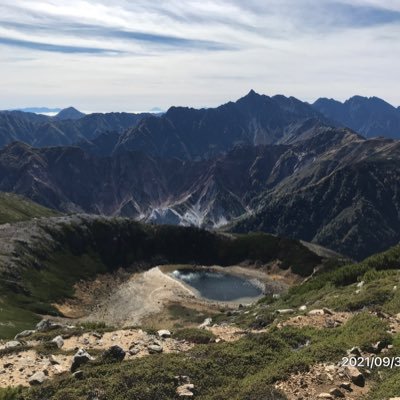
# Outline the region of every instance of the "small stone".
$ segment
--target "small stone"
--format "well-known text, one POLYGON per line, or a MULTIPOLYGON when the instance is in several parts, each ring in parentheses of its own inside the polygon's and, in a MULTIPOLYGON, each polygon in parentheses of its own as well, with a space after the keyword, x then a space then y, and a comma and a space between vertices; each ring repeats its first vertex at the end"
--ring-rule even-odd
POLYGON ((331 389, 329 393, 331 393, 329 394, 336 398, 345 398, 345 396, 343 392, 337 388, 332 388, 334 389, 331 389))
POLYGON ((18 340, 21 338, 24 338, 30 336, 37 331, 34 330, 25 330, 21 332, 16 335, 14 339, 17 341, 18 340))
POLYGON ((71 375, 75 378, 81 380, 79 379, 83 379, 84 375, 83 371, 79 370, 77 371, 76 371, 71 375))
POLYGON ((149 354, 163 353, 163 349, 162 346, 156 344, 152 344, 147 347, 149 354))
POLYGON ((28 383, 33 386, 34 385, 39 385, 43 383, 47 378, 44 372, 37 372, 28 379, 28 383))
POLYGON ((372 345, 372 350, 371 348, 372 353, 377 354, 379 353, 386 347, 384 342, 380 341, 378 341, 378 342, 372 345))
POLYGON ((193 392, 194 386, 193 384, 186 384, 179 386, 176 390, 176 394, 180 397, 190 397, 194 396, 193 392))
POLYGON ((53 339, 52 340, 51 342, 56 344, 58 348, 62 348, 64 344, 64 340, 63 340, 62 336, 58 336, 53 339))
POLYGON ((5 369, 13 367, 13 364, 12 363, 5 363, 3 366, 4 370, 5 369))
POLYGON ((61 326, 62 325, 58 324, 46 319, 45 319, 41 321, 36 325, 36 330, 40 332, 48 331, 60 328, 61 326))
POLYGON ((307 310, 307 306, 305 305, 303 305, 299 307, 299 311, 306 311, 307 310))
POLYGON ((324 307, 326 308, 323 308, 324 314, 329 315, 334 315, 334 312, 328 308, 324 307))
POLYGON ((212 321, 212 318, 206 318, 203 322, 203 323, 198 326, 199 329, 203 329, 211 325, 212 321))
POLYGON ((49 358, 49 362, 50 360, 51 365, 59 365, 60 363, 54 355, 50 355, 49 358))
POLYGON ((133 356, 138 354, 140 352, 140 348, 139 348, 135 346, 131 347, 129 350, 129 354, 133 356))
POLYGON ((360 357, 362 356, 361 349, 358 347, 353 347, 347 351, 347 353, 349 356, 353 356, 360 357))
POLYGON ((18 347, 22 345, 19 341, 14 341, 16 340, 12 341, 6 342, 4 346, 6 349, 18 347))
POLYGON ((350 382, 342 382, 339 386, 347 391, 351 392, 352 391, 351 384, 350 382))
POLYGON ((104 360, 111 361, 122 362, 125 357, 126 354, 124 350, 120 347, 116 345, 112 346, 104 352, 103 351, 102 357, 104 360))
POLYGON ((290 308, 288 309, 282 309, 276 310, 276 313, 281 314, 288 314, 296 312, 295 311, 295 310, 290 308))
POLYGON ((88 353, 83 349, 79 349, 75 355, 74 356, 73 361, 71 367, 71 372, 75 372, 80 366, 86 363, 91 360, 93 360, 93 356, 92 358, 89 353, 88 353))
POLYGON ((97 332, 93 332, 91 333, 92 335, 93 336, 98 339, 101 339, 103 335, 97 332))
POLYGON ((168 330, 159 330, 157 333, 160 338, 165 339, 171 337, 171 332, 168 330))
POLYGON ((355 385, 362 387, 364 387, 365 383, 365 378, 363 374, 358 370, 358 368, 351 366, 347 366, 346 369, 346 373, 349 378, 355 385))
POLYGON ((334 398, 328 393, 322 393, 318 395, 318 398, 323 399, 331 399, 331 400, 334 398))
POLYGON ((366 282, 363 281, 359 282, 357 285, 356 284, 357 288, 362 288, 364 285, 365 283, 366 282))
POLYGON ((308 315, 312 316, 319 315, 324 315, 324 310, 322 309, 315 309, 310 311, 309 310, 308 315))

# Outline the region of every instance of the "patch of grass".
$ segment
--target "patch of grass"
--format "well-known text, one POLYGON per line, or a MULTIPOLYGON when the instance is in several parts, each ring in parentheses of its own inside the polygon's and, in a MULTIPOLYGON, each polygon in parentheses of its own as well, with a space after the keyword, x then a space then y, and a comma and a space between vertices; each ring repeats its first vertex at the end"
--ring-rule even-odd
POLYGON ((186 323, 199 324, 203 322, 206 318, 210 316, 203 313, 195 309, 186 307, 178 303, 170 304, 167 308, 168 312, 173 320, 181 321, 186 323))
POLYGON ((0 400, 17 400, 21 399, 22 388, 0 388, 0 400))
POLYGON ((28 220, 33 218, 48 217, 58 215, 57 212, 44 207, 25 198, 16 194, 0 192, 0 224, 16 222, 28 220))

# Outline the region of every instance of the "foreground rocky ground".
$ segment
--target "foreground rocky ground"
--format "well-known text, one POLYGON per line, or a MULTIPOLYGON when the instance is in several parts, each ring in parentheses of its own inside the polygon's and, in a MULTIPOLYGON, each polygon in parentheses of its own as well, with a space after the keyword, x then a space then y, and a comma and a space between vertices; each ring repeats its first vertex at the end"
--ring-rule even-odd
MULTIPOLYGON (((162 353, 185 353, 192 349, 199 343, 217 344, 223 342, 234 342, 249 335, 265 335, 272 329, 283 330, 293 328, 297 329, 310 327, 319 330, 334 330, 343 326, 358 313, 348 312, 335 312, 327 308, 307 310, 306 305, 297 310, 293 309, 276 310, 277 320, 273 328, 253 329, 243 329, 233 324, 224 323, 214 324, 211 318, 206 319, 196 330, 197 334, 203 331, 206 335, 198 342, 192 338, 183 339, 170 330, 160 330, 156 332, 146 332, 139 328, 131 328, 115 330, 109 328, 81 326, 77 327, 44 320, 39 323, 35 330, 22 332, 16 336, 15 340, 0 343, 0 364, 4 367, 0 373, 0 387, 17 386, 38 386, 56 377, 70 374, 77 380, 85 379, 85 372, 79 368, 97 360, 110 360, 116 362, 123 362, 145 357, 155 357, 162 353)), ((344 399, 353 400, 366 398, 373 382, 370 378, 372 371, 367 368, 344 366, 337 362, 324 362, 308 366, 291 374, 286 378, 275 382, 274 387, 290 400, 327 399, 344 399)), ((371 352, 357 347, 347 349, 347 356, 364 357, 385 356, 394 347, 383 342, 371 343, 371 352)), ((176 376, 176 397, 194 397, 196 385, 189 376, 176 376)), ((400 315, 395 317, 382 313, 375 316, 388 324, 388 335, 397 335, 400 331, 400 315)), ((240 307, 236 312, 228 311, 228 315, 248 315, 251 311, 256 318, 257 311, 266 306, 259 305, 254 307, 240 307)), ((312 343, 307 341, 299 345, 299 349, 309 347, 312 343)))

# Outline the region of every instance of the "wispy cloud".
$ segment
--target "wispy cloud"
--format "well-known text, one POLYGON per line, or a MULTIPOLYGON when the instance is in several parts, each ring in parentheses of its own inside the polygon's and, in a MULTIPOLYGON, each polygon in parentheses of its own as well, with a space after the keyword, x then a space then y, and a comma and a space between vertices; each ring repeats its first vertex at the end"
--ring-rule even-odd
POLYGON ((141 109, 158 105, 165 108, 172 104, 211 105, 245 94, 251 87, 270 94, 281 92, 309 100, 322 95, 343 99, 355 93, 385 97, 395 103, 400 103, 400 98, 395 87, 399 68, 400 2, 396 0, 158 0, 72 0, 65 2, 54 0, 2 0, 0 4, 0 60, 4 82, 2 89, 5 95, 0 101, 0 108, 21 106, 21 95, 41 103, 74 104, 85 109, 141 109))
POLYGON ((119 51, 108 49, 94 47, 72 46, 62 45, 58 45, 46 43, 42 43, 24 40, 13 39, 9 38, 0 37, 0 44, 24 48, 34 50, 53 52, 68 53, 101 54, 107 54, 111 55, 120 53, 119 51))

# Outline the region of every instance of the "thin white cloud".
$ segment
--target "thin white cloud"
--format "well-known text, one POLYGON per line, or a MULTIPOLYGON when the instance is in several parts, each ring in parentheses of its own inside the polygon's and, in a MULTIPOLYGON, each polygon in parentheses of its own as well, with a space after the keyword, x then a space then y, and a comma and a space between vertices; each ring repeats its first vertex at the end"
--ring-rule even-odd
POLYGON ((0 61, 2 68, 2 95, 0 108, 41 105, 60 106, 73 104, 86 110, 131 110, 176 104, 197 106, 214 105, 241 96, 251 88, 269 94, 282 93, 310 101, 320 96, 336 97, 342 100, 354 94, 379 96, 400 105, 400 96, 395 85, 399 68, 400 5, 398 1, 384 0, 238 0, 203 1, 195 0, 144 1, 108 0, 71 0, 62 4, 54 0, 3 0, 0 5, 0 61))

